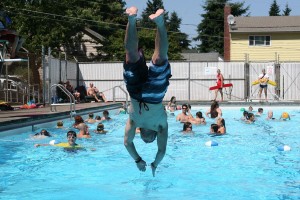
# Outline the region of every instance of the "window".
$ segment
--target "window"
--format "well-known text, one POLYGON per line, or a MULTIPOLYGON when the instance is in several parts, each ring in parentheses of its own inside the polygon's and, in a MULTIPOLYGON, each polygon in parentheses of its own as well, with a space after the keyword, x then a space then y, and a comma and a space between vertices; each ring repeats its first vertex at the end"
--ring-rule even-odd
POLYGON ((270 46, 270 41, 271 37, 269 36, 249 36, 249 46, 270 46))

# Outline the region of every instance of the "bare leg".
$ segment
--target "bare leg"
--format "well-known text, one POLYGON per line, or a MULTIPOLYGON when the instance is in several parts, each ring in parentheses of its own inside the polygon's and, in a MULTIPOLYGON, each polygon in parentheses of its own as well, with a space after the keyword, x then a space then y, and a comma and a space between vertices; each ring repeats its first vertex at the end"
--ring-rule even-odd
POLYGON ((156 37, 155 42, 155 48, 153 56, 152 55, 152 60, 153 64, 158 65, 163 65, 166 60, 167 60, 168 46, 169 46, 168 41, 167 33, 164 21, 164 10, 162 9, 158 9, 155 14, 150 15, 149 17, 152 21, 156 23, 157 27, 156 37))
POLYGON ((215 96, 214 100, 216 100, 217 99, 218 91, 219 90, 215 90, 215 96))
POLYGON ((128 16, 128 21, 126 29, 125 40, 126 59, 126 63, 136 63, 140 58, 138 51, 138 37, 136 27, 136 17, 138 9, 135 7, 131 7, 127 9, 126 8, 126 13, 128 16))
POLYGON ((268 102, 267 97, 267 88, 266 87, 264 88, 265 98, 266 102, 268 102))
POLYGON ((219 89, 221 96, 221 101, 223 101, 223 93, 222 89, 219 89))
POLYGON ((259 99, 261 102, 261 98, 262 90, 264 89, 260 88, 259 91, 259 99))

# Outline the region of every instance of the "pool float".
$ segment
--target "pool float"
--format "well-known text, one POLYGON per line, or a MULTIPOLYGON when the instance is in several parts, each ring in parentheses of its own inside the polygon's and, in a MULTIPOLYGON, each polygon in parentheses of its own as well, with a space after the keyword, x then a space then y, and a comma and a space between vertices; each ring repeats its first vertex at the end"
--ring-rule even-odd
MULTIPOLYGON (((229 87, 233 87, 233 84, 231 83, 227 83, 229 84, 223 84, 223 88, 229 87)), ((220 88, 220 86, 213 86, 208 89, 210 90, 215 90, 220 88)))
MULTIPOLYGON (((262 82, 265 82, 265 79, 262 80, 258 79, 260 80, 256 80, 252 82, 252 85, 256 85, 262 82)), ((268 82, 268 84, 273 86, 277 86, 277 83, 275 81, 269 80, 268 80, 267 84, 268 82)))
POLYGON ((277 147, 277 150, 280 151, 290 151, 291 149, 291 147, 287 145, 285 145, 277 147))
POLYGON ((214 141, 208 141, 204 144, 207 146, 218 146, 218 143, 214 141))
POLYGON ((83 148, 83 147, 79 145, 71 146, 70 145, 68 142, 63 143, 55 140, 51 140, 49 143, 50 145, 58 147, 69 148, 83 148))

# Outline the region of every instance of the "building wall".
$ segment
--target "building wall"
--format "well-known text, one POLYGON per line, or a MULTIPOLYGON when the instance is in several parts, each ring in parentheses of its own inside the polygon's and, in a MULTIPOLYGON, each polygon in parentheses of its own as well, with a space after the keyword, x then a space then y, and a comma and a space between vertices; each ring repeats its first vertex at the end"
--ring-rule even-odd
POLYGON ((231 60, 237 61, 240 60, 244 60, 247 53, 249 61, 274 61, 276 60, 280 62, 289 62, 300 61, 300 33, 277 33, 265 34, 259 33, 255 34, 255 33, 251 34, 247 33, 231 33, 231 60), (249 46, 249 42, 248 35, 271 35, 271 46, 249 46))

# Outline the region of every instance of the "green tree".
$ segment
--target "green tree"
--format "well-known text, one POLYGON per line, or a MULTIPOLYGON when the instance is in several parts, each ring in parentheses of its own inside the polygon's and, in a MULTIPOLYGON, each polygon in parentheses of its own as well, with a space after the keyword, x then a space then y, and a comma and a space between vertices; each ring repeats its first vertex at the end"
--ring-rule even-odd
POLYGON ((97 59, 105 60, 114 59, 120 55, 119 50, 123 43, 117 43, 119 35, 124 33, 126 18, 123 13, 124 13, 125 0, 116 0, 112 2, 109 0, 94 1, 70 0, 55 0, 51 1, 41 0, 17 0, 13 1, 9 0, 2 0, 1 5, 5 11, 9 13, 13 21, 13 28, 26 38, 25 48, 32 52, 41 48, 42 45, 56 49, 63 49, 68 52, 69 55, 84 56, 80 51, 79 44, 84 41, 82 37, 85 28, 89 28, 102 35, 105 39, 105 48, 99 49, 100 55, 97 59))
POLYGON ((183 50, 188 49, 188 48, 190 44, 190 40, 188 40, 188 35, 180 31, 180 27, 182 20, 183 19, 179 18, 176 12, 172 12, 170 16, 170 19, 167 24, 169 35, 169 58, 173 60, 177 60, 182 59, 181 55, 178 53, 181 52, 183 50))
POLYGON ((223 55, 224 43, 224 7, 227 3, 231 6, 231 14, 235 16, 240 16, 244 14, 249 10, 249 6, 244 8, 244 2, 240 3, 228 3, 228 0, 216 0, 212 1, 210 0, 206 0, 205 4, 202 6, 205 12, 205 13, 201 15, 203 19, 197 27, 198 36, 193 39, 196 41, 201 41, 201 44, 197 46, 197 50, 201 52, 219 52, 219 54, 223 55))
POLYGON ((276 0, 274 0, 272 4, 271 5, 269 12, 269 16, 280 16, 280 10, 279 5, 278 5, 276 0))
POLYGON ((281 15, 285 16, 289 16, 291 11, 293 11, 289 8, 288 4, 289 3, 287 3, 284 10, 283 9, 283 14, 281 15))

